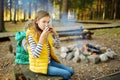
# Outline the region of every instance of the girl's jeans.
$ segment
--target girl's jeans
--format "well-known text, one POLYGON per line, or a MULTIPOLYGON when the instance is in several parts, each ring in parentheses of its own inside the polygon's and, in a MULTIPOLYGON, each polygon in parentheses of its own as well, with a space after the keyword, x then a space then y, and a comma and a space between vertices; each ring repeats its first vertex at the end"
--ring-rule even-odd
POLYGON ((72 69, 69 67, 59 63, 53 60, 52 59, 48 66, 48 75, 59 76, 63 77, 63 80, 67 80, 72 76, 74 72, 73 69, 72 69))

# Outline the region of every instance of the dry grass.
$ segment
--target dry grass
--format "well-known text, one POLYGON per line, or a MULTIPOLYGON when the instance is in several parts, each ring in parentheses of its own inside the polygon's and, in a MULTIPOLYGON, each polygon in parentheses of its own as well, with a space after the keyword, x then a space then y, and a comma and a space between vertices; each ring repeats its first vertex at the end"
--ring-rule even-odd
POLYGON ((15 32, 20 31, 24 29, 25 22, 19 22, 16 24, 15 24, 11 22, 5 22, 5 30, 8 32, 15 32))

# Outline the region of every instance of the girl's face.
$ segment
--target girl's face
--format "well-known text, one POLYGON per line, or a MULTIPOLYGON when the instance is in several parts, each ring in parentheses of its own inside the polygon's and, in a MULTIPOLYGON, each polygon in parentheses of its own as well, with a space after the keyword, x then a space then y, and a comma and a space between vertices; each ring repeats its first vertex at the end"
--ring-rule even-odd
POLYGON ((48 25, 50 21, 50 17, 49 16, 45 16, 47 17, 44 17, 40 19, 36 22, 41 30, 44 30, 47 25, 48 25))

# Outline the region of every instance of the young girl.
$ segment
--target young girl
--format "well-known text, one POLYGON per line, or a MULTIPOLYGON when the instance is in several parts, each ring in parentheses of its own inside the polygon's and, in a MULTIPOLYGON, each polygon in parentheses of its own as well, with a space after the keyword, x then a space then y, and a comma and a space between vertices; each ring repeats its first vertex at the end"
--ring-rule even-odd
POLYGON ((34 21, 34 26, 27 29, 26 35, 27 39, 27 47, 29 55, 30 70, 33 72, 38 73, 40 73, 48 75, 59 76, 63 77, 63 80, 67 80, 72 76, 74 71, 71 68, 64 65, 60 63, 60 61, 55 54, 53 48, 52 42, 52 38, 51 34, 55 34, 53 35, 57 36, 57 34, 53 27, 50 25, 49 24, 50 20, 50 16, 48 12, 44 11, 38 11, 36 14, 34 21))

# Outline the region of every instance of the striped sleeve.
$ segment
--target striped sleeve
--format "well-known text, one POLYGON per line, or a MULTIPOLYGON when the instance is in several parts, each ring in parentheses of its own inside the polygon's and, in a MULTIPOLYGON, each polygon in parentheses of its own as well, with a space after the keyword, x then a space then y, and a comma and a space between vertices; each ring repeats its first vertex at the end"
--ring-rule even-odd
POLYGON ((44 46, 40 43, 36 44, 32 37, 32 35, 31 37, 29 34, 28 39, 30 46, 30 48, 32 53, 35 58, 38 58, 42 50, 42 46, 44 46))
POLYGON ((58 35, 56 36, 54 36, 53 43, 54 47, 56 48, 60 48, 60 40, 58 35))

